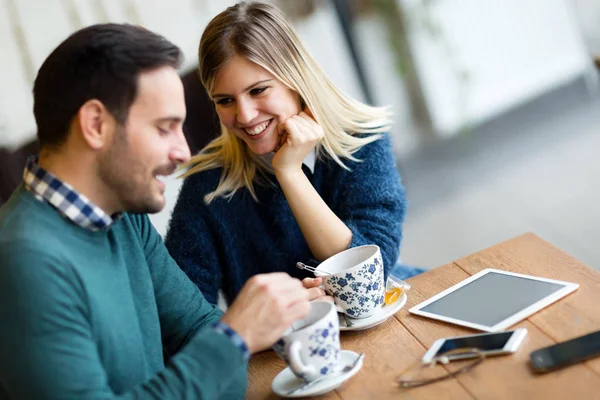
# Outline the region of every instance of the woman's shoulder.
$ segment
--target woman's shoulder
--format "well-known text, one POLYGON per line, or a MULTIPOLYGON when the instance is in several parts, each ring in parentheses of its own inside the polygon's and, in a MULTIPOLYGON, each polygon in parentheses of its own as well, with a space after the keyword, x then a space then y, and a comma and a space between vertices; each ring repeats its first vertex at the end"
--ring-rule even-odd
POLYGON ((182 192, 190 192, 203 195, 215 190, 221 177, 222 172, 222 168, 215 168, 207 170, 196 172, 183 178, 184 180, 182 188, 182 192))
MULTIPOLYGON (((222 178, 223 169, 221 167, 194 173, 185 177, 178 199, 179 202, 184 201, 188 202, 190 201, 196 204, 200 202, 204 203, 206 196, 214 192, 217 188, 222 178)), ((207 206, 214 212, 218 210, 226 212, 236 206, 241 206, 248 203, 252 203, 253 200, 247 188, 241 187, 231 196, 228 195, 215 197, 207 206)))
POLYGON ((366 135, 359 135, 359 137, 368 138, 377 135, 378 139, 366 144, 357 151, 357 155, 363 154, 368 155, 373 153, 390 152, 392 148, 390 134, 387 132, 383 133, 366 135))
POLYGON ((325 171, 336 176, 340 179, 348 179, 353 180, 370 179, 374 174, 383 178, 398 175, 396 159, 391 144, 391 139, 387 133, 381 135, 378 139, 364 145, 352 155, 357 161, 346 158, 341 161, 346 165, 347 169, 342 167, 333 159, 327 158, 325 171))
POLYGON ((358 134, 354 135, 363 139, 373 138, 374 140, 368 142, 355 151, 352 155, 357 161, 349 159, 343 159, 344 164, 350 168, 351 170, 373 164, 388 164, 394 160, 394 157, 391 143, 391 139, 388 133, 382 133, 378 134, 358 134))

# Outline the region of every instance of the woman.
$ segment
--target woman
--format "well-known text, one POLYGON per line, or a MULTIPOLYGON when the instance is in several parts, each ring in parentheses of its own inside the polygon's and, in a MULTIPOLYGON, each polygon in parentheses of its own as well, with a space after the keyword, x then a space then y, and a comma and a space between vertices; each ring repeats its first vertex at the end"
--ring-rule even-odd
MULTIPOLYGON (((349 247, 372 243, 380 246, 387 275, 398 258, 406 202, 387 134, 390 124, 390 115, 386 109, 367 106, 340 93, 304 48, 290 24, 278 9, 268 4, 242 2, 228 8, 211 21, 202 35, 199 48, 200 77, 214 103, 221 123, 222 133, 190 161, 183 186, 171 221, 165 244, 180 266, 199 287, 210 302, 216 304, 218 290, 223 288, 227 301, 231 301, 247 279, 258 273, 283 271, 299 278, 306 278, 310 275, 294 267, 298 261, 313 265, 349 247)), ((321 295, 320 278, 302 280, 315 297, 321 295)))

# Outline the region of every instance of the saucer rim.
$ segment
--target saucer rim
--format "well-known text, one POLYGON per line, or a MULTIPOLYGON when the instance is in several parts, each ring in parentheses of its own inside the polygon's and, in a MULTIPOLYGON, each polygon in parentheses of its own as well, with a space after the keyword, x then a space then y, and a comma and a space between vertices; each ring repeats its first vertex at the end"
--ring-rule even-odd
POLYGON ((384 322, 392 316, 403 308, 407 301, 407 293, 404 293, 401 298, 397 300, 398 301, 390 306, 391 311, 388 311, 389 315, 366 324, 361 325, 361 321, 367 320, 374 317, 379 314, 383 313, 385 306, 381 307, 379 311, 372 315, 363 319, 347 317, 349 319, 353 321, 354 326, 350 327, 339 326, 340 331, 356 331, 365 330, 376 326, 384 322))
MULTIPOLYGON (((335 375, 318 383, 313 387, 298 391, 290 395, 285 392, 277 391, 274 386, 276 380, 287 370, 293 375, 289 367, 285 368, 276 375, 271 384, 271 391, 278 396, 285 398, 292 398, 305 397, 318 396, 334 390, 351 378, 361 369, 364 362, 364 357, 350 371, 340 375, 335 375), (328 379, 330 379, 334 382, 320 389, 318 389, 321 384, 326 383, 328 379)), ((340 350, 340 357, 342 353, 348 355, 352 355, 352 359, 350 362, 355 361, 360 354, 351 350, 340 350)))

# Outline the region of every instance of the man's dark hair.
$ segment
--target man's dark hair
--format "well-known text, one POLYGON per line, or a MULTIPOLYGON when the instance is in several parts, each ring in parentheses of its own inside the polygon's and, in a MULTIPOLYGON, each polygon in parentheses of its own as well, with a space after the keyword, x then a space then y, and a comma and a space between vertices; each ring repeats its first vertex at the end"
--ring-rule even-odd
POLYGON ((33 90, 34 100, 33 109, 37 125, 40 146, 59 146, 66 140, 71 120, 86 101, 96 99, 103 103, 119 124, 124 124, 127 120, 129 108, 136 98, 138 75, 143 72, 166 66, 178 68, 182 59, 181 50, 163 37, 138 26, 123 24, 99 24, 84 28, 72 34, 55 49, 42 64, 35 81, 33 90))

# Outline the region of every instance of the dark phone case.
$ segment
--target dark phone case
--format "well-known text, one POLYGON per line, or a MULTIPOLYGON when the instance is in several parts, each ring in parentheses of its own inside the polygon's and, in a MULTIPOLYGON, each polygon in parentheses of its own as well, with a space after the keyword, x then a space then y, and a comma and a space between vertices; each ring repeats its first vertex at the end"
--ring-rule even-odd
POLYGON ((534 351, 530 355, 531 365, 535 371, 541 373, 548 372, 580 362, 596 357, 600 356, 600 330, 586 335, 534 351))

